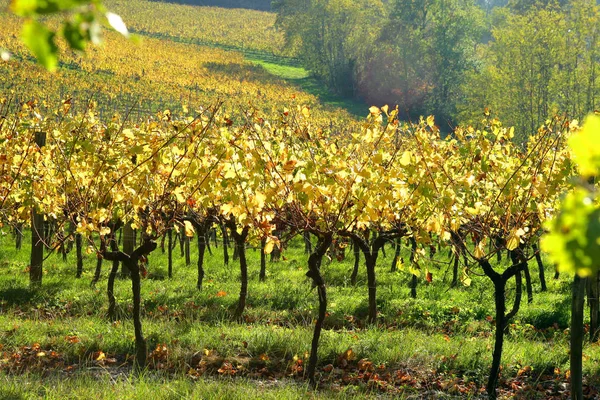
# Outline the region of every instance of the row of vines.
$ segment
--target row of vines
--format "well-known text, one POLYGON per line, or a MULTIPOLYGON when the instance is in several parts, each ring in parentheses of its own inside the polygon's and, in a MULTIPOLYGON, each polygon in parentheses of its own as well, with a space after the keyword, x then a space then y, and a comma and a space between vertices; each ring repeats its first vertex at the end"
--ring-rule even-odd
MULTIPOLYGON (((317 291, 318 308, 307 373, 310 383, 316 385, 317 349, 328 307, 327 286, 320 269, 326 253, 341 243, 350 243, 366 262, 368 293, 368 324, 377 324, 377 260, 384 244, 403 238, 411 247, 412 296, 416 296, 419 277, 428 277, 429 252, 451 252, 453 261, 453 285, 468 284, 470 272, 484 273, 495 293, 495 344, 487 388, 490 398, 495 398, 505 332, 520 306, 524 274, 528 290, 532 286, 528 261, 538 259, 543 291, 545 284, 538 244, 545 225, 554 214, 575 170, 566 140, 579 129, 578 123, 557 119, 549 121, 520 146, 511 141, 513 131, 494 119, 483 118, 480 129, 459 128, 443 139, 432 117, 411 124, 397 120, 397 109, 371 107, 367 118, 347 136, 313 120, 309 107, 299 106, 284 108, 270 120, 251 107, 240 111, 234 122, 222 109, 222 102, 200 110, 196 117, 177 116, 166 110, 135 124, 123 119, 99 120, 92 101, 84 112, 71 111, 71 100, 64 101, 53 111, 32 101, 15 107, 5 98, 0 106, 0 224, 21 231, 29 226, 32 237, 30 281, 33 288, 42 284, 44 248, 62 252, 70 240, 98 255, 98 272, 104 259, 113 262, 108 284, 109 316, 114 308, 113 285, 120 263, 131 279, 137 368, 145 368, 147 353, 140 312, 141 263, 157 248, 157 243, 168 238, 170 251, 174 233, 190 238, 197 236, 199 248, 197 286, 201 291, 204 277, 203 259, 209 231, 217 227, 235 244, 240 266, 240 294, 234 318, 243 318, 248 290, 248 269, 245 253, 247 245, 261 246, 263 257, 261 276, 264 280, 264 255, 282 249, 294 236, 304 236, 310 253, 306 274, 317 291), (121 250, 116 238, 121 229, 126 239, 136 232, 139 240, 124 240, 121 250), (506 253, 512 261, 508 267, 499 267, 494 261, 506 253), (507 286, 515 287, 514 295, 508 296, 507 286)), ((598 334, 598 318, 592 319, 591 334, 598 334)))

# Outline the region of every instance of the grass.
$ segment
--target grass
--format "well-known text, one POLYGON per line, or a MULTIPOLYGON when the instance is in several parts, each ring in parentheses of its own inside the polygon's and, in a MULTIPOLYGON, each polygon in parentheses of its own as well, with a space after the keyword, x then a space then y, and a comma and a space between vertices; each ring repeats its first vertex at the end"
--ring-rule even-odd
POLYGON ((268 62, 262 59, 247 57, 248 61, 252 62, 253 64, 260 65, 269 73, 273 75, 284 79, 291 80, 296 80, 308 78, 310 75, 309 71, 308 71, 302 67, 297 66, 285 65, 276 63, 268 62))
POLYGON ((310 74, 311 73, 302 67, 272 62, 253 56, 251 56, 246 59, 256 65, 260 65, 270 74, 283 79, 297 86, 300 90, 318 97, 321 104, 332 107, 345 109, 355 117, 362 118, 366 115, 367 105, 361 101, 341 96, 330 91, 325 85, 310 74))
MULTIPOLYGON (((150 255, 149 276, 142 282, 143 324, 150 354, 150 374, 139 380, 127 379, 134 349, 133 324, 129 317, 131 310, 130 280, 118 279, 116 285, 119 321, 112 323, 105 318, 107 306, 105 288, 108 263, 104 266, 103 277, 94 289, 90 284, 96 257, 86 255, 83 278, 76 279, 74 253, 64 262, 54 254, 46 260, 43 288, 33 292, 28 286, 28 240, 24 242, 22 251, 14 250, 10 235, 4 235, 0 243, 0 342, 3 352, 0 367, 4 372, 1 397, 28 398, 46 390, 58 398, 83 396, 90 380, 106 382, 120 365, 124 369, 109 390, 103 385, 93 385, 98 398, 136 398, 164 386, 165 398, 195 398, 194 379, 210 388, 201 398, 225 398, 301 398, 308 395, 300 375, 291 372, 297 359, 306 359, 312 336, 312 323, 317 307, 316 294, 305 277, 306 259, 300 241, 294 242, 284 253, 286 260, 267 264, 267 282, 258 282, 259 251, 248 249, 250 277, 249 298, 244 323, 231 322, 239 290, 237 262, 223 266, 221 246, 206 257, 206 276, 203 292, 195 288, 195 265, 186 266, 176 247, 173 279, 167 279, 166 256, 158 249, 150 255), (242 377, 222 380, 216 370, 229 361, 242 377), (256 384, 248 378, 271 382, 274 376, 279 384, 266 384, 264 390, 249 390, 256 384), (38 351, 58 353, 55 361, 38 360, 34 356, 38 351), (24 368, 7 361, 14 352, 22 354, 24 368), (203 376, 190 376, 188 372, 204 360, 203 376), (115 361, 109 365, 98 365, 98 352, 115 361), (71 367, 70 379, 64 379, 65 371, 71 367), (42 380, 48 374, 56 378, 42 380)), ((436 263, 429 266, 434 278, 430 285, 420 281, 416 300, 409 298, 408 271, 389 272, 392 252, 389 248, 387 258, 380 257, 378 272, 378 305, 381 315, 377 326, 366 328, 367 304, 366 278, 363 264, 356 287, 349 283, 352 255, 341 262, 324 263, 322 268, 328 287, 329 313, 319 349, 320 379, 332 393, 316 392, 315 398, 348 395, 348 389, 358 395, 370 394, 373 388, 364 384, 340 384, 321 368, 329 364, 337 365, 342 354, 351 348, 355 361, 365 359, 390 371, 415 371, 448 377, 457 376, 480 387, 485 381, 491 361, 493 324, 493 295, 488 278, 473 275, 472 286, 450 289, 445 265, 436 263)), ((503 379, 513 379, 524 366, 532 367, 532 380, 559 369, 563 380, 568 363, 569 281, 548 279, 549 292, 536 291, 533 304, 523 303, 507 337, 503 359, 503 379)), ((586 375, 593 377, 599 374, 600 351, 598 345, 586 345, 584 367, 586 375)), ((446 256, 440 255, 435 258, 443 263, 446 256)))
POLYGON ((0 376, 0 398, 7 400, 36 399, 40 398, 61 400, 66 398, 86 400, 90 398, 112 400, 143 399, 197 399, 210 400, 239 399, 304 399, 308 398, 319 399, 360 399, 365 398, 364 394, 352 394, 350 390, 342 393, 325 392, 314 394, 306 385, 296 384, 283 385, 276 382, 257 382, 240 379, 212 379, 200 378, 195 381, 183 378, 170 379, 159 374, 149 374, 138 376, 123 375, 115 377, 106 371, 101 370, 94 373, 80 374, 68 380, 58 376, 44 377, 37 375, 21 376, 17 378, 9 376, 0 376))

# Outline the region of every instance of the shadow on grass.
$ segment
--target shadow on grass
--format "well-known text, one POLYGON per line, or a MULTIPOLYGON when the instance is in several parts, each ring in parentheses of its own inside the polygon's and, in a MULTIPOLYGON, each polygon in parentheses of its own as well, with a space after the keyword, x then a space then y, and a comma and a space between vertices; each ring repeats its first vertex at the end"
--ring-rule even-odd
MULTIPOLYGON (((554 301, 551 309, 545 309, 537 311, 534 316, 522 317, 522 322, 528 323, 534 326, 538 329, 546 329, 552 327, 557 324, 560 329, 569 328, 570 323, 571 298, 566 296, 559 301, 554 301)), ((534 302, 536 301, 534 297, 534 302)))
POLYGON ((246 58, 251 62, 269 74, 280 78, 295 86, 300 90, 318 97, 320 103, 326 106, 342 108, 357 118, 364 118, 368 113, 368 106, 361 101, 341 96, 329 90, 326 85, 318 80, 310 74, 310 72, 299 66, 291 66, 273 63, 257 58, 246 58))
POLYGON ((24 400, 25 398, 22 394, 18 393, 11 389, 6 389, 0 388, 0 398, 4 400, 24 400))
POLYGON ((288 81, 300 89, 319 98, 320 103, 327 106, 338 107, 344 109, 355 117, 360 118, 366 117, 369 113, 367 104, 357 100, 340 96, 328 90, 326 85, 310 75, 309 77, 288 81))
POLYGON ((237 77, 241 80, 256 81, 254 82, 276 84, 279 80, 277 76, 271 74, 264 68, 260 65, 255 64, 221 63, 209 62, 202 65, 212 74, 223 74, 229 77, 237 77))
POLYGON ((51 283, 45 284, 40 288, 36 289, 32 289, 28 287, 12 287, 0 289, 0 301, 10 306, 21 306, 55 296, 58 292, 64 288, 57 282, 53 282, 51 283))

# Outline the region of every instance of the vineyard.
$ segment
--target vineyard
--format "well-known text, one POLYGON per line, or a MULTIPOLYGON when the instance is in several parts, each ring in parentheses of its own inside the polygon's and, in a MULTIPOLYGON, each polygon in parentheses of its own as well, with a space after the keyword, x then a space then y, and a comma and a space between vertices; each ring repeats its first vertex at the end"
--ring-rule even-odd
MULTIPOLYGON (((102 46, 92 47, 84 57, 67 49, 65 43, 60 43, 62 68, 54 75, 37 66, 19 39, 20 22, 18 18, 1 10, 0 15, 6 35, 0 36, 0 48, 10 49, 13 56, 11 61, 1 63, 0 86, 5 92, 12 91, 16 100, 23 102, 35 99, 51 104, 56 104, 68 97, 72 97, 75 109, 84 110, 90 98, 98 103, 97 109, 102 119, 110 118, 115 112, 125 115, 129 113, 137 119, 168 109, 180 113, 185 105, 209 104, 217 98, 224 99, 223 107, 234 117, 239 107, 249 105, 269 114, 280 105, 294 102, 310 107, 314 116, 322 115, 325 120, 346 120, 350 118, 348 113, 338 108, 320 104, 318 98, 287 82, 270 74, 263 68, 246 61, 241 53, 222 49, 143 36, 140 43, 129 41, 116 33, 106 32, 102 46)), ((169 36, 175 36, 174 32, 169 31, 169 36)), ((4 0, 0 6, 7 4, 4 0)))
MULTIPOLYGON (((54 75, 39 68, 18 38, 19 19, 8 13, 0 14, 6 33, 0 37, 0 47, 10 49, 13 58, 2 64, 0 108, 0 311, 1 396, 139 398, 167 388, 174 397, 219 398, 391 397, 412 398, 564 398, 583 377, 582 395, 598 396, 599 281, 588 279, 586 341, 576 367, 574 338, 585 334, 570 328, 572 267, 551 264, 540 250, 554 251, 561 239, 540 242, 577 175, 592 177, 573 138, 582 137, 579 122, 553 117, 520 144, 513 140, 514 131, 484 111, 476 127, 461 127, 443 135, 432 116, 410 123, 400 120, 398 108, 371 106, 360 121, 342 109, 321 105, 318 98, 246 61, 243 54, 218 47, 239 43, 264 52, 280 39, 233 29, 245 18, 256 18, 261 29, 272 26, 271 14, 229 9, 232 14, 218 39, 183 23, 172 26, 136 12, 134 29, 160 37, 144 37, 140 45, 107 31, 103 47, 91 47, 83 57, 61 44, 61 67, 54 75), (198 36, 204 41, 183 43, 168 38, 198 36)), ((154 12, 206 18, 226 11, 173 5, 153 5, 154 12)), ((107 2, 123 15, 133 12, 131 2, 107 2)))
POLYGON ((275 56, 283 56, 285 51, 282 31, 277 30, 275 26, 275 15, 267 12, 237 9, 226 9, 215 7, 199 7, 147 1, 137 1, 131 2, 114 0, 106 3, 108 7, 131 21, 130 29, 135 32, 141 32, 175 38, 186 41, 245 51, 252 51, 275 56), (127 16, 136 16, 128 19, 127 16))

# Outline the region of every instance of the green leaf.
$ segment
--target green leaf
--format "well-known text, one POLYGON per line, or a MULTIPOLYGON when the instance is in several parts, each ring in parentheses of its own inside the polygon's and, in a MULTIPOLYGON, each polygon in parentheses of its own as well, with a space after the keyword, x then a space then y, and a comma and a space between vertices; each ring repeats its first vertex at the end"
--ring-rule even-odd
POLYGON ((10 9, 17 15, 25 17, 33 17, 55 13, 69 10, 88 4, 97 2, 93 0, 11 0, 10 9))
POLYGON ((142 154, 144 151, 144 145, 136 145, 131 148, 131 153, 134 154, 142 154))
POLYGON ((558 264, 560 272, 575 272, 582 276, 588 276, 600 268, 600 248, 599 244, 600 234, 600 209, 586 190, 578 188, 566 195, 562 202, 560 212, 555 218, 545 225, 549 232, 542 239, 542 250, 548 253, 552 261, 558 264))
POLYGON ((34 20, 30 20, 24 24, 22 32, 22 39, 24 43, 43 66, 50 71, 55 71, 58 64, 58 49, 54 41, 55 33, 48 30, 45 26, 34 20))
POLYGON ((75 50, 84 51, 87 42, 87 38, 82 32, 79 24, 75 24, 67 20, 64 25, 63 30, 63 35, 70 47, 75 50))

